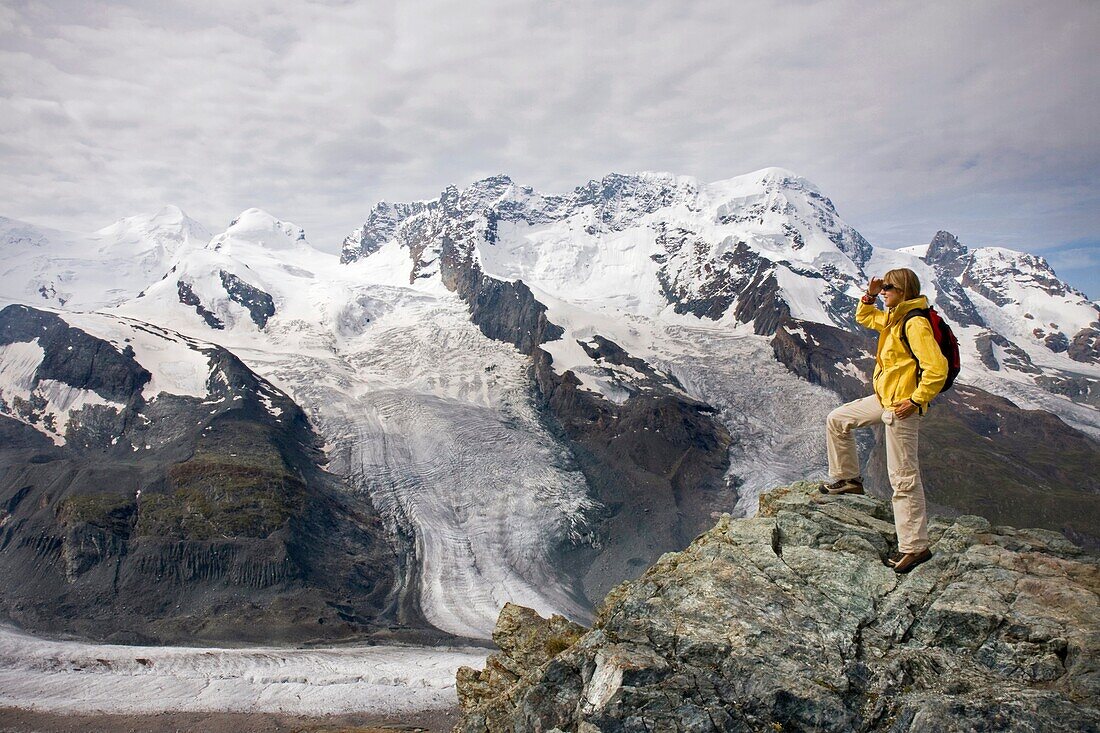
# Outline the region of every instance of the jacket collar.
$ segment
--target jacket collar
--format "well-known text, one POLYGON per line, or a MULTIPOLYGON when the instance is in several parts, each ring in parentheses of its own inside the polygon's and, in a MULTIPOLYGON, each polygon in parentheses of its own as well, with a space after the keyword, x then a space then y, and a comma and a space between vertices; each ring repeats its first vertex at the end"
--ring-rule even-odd
POLYGON ((922 295, 902 302, 893 308, 888 310, 888 322, 893 323, 898 322, 906 313, 915 308, 929 308, 927 296, 922 295))

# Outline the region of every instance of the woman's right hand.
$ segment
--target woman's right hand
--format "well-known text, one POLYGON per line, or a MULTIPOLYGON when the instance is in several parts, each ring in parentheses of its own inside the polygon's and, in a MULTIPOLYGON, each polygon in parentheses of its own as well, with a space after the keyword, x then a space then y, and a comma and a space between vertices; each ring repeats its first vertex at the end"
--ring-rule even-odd
POLYGON ((884 282, 882 278, 872 277, 867 288, 867 293, 873 297, 877 297, 881 291, 884 282))

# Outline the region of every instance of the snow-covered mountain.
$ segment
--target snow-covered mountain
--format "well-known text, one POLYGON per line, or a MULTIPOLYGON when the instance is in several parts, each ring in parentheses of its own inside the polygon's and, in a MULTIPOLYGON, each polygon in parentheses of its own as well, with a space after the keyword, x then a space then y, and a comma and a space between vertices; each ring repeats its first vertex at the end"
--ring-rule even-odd
POLYGON ((0 303, 20 302, 26 304, 88 310, 114 305, 139 293, 141 289, 164 274, 179 249, 207 243, 211 236, 205 228, 172 204, 153 214, 127 217, 90 234, 60 231, 0 217, 0 303))
MULTIPOLYGON (((431 201, 377 204, 336 256, 316 250, 300 228, 255 208, 245 211, 217 236, 201 238, 181 213, 176 229, 120 224, 119 231, 157 231, 141 241, 103 234, 152 270, 120 270, 116 281, 89 255, 86 270, 73 264, 71 244, 54 265, 49 246, 28 243, 57 236, 8 222, 23 239, 5 246, 2 292, 20 303, 46 302, 36 283, 69 267, 71 288, 58 317, 151 324, 186 341, 217 344, 301 408, 326 444, 327 468, 377 511, 393 551, 398 597, 409 597, 433 626, 461 636, 486 637, 505 600, 585 619, 594 599, 711 524, 713 511, 753 512, 760 490, 825 471, 823 416, 840 401, 869 391, 869 343, 851 316, 869 275, 910 266, 961 336, 965 368, 958 388, 936 401, 937 436, 970 452, 968 462, 928 478, 932 502, 960 510, 986 500, 1015 520, 1022 476, 1035 474, 1059 493, 1039 520, 1079 538, 1100 537, 1094 470, 1100 411, 1096 408, 1098 308, 1055 277, 1041 258, 994 249, 968 250, 944 232, 918 252, 876 249, 842 220, 821 190, 789 171, 771 168, 712 184, 667 174, 611 175, 562 195, 544 195, 501 176, 447 189, 431 201), (1007 485, 991 482, 1016 509, 967 487, 971 468, 984 462, 1002 467, 1007 485), (1049 440, 1064 448, 1058 462, 1033 446, 1049 440), (177 231, 177 247, 163 247, 167 231, 177 231), (68 313, 98 307, 103 315, 68 313)), ((27 340, 0 363, 6 391, 45 381, 27 340)), ((155 379, 184 378, 183 360, 144 356, 135 344, 136 359, 155 379)), ((61 418, 73 406, 38 386, 57 443, 69 434, 61 418)), ((873 454, 866 469, 881 491, 886 473, 873 454)))
POLYGON ((698 316, 690 321, 728 325, 751 323, 756 334, 772 335, 783 318, 854 330, 852 300, 861 293, 869 276, 897 266, 917 270, 928 294, 953 323, 962 326, 969 378, 998 393, 1058 412, 1070 410, 1070 421, 1097 435, 1096 417, 1047 398, 1053 392, 1095 405, 1100 308, 1057 278, 1043 258, 996 248, 969 251, 948 233, 940 231, 930 245, 898 251, 872 247, 840 219, 830 201, 812 184, 783 169, 771 168, 711 185, 668 175, 611 176, 575 190, 569 196, 545 197, 502 177, 477 182, 463 192, 451 187, 434 202, 377 205, 364 226, 345 239, 342 260, 350 263, 373 255, 384 241, 398 241, 416 261, 412 277, 431 277, 449 245, 458 259, 471 261, 485 276, 506 281, 522 281, 549 310, 549 321, 567 327, 564 339, 543 345, 553 356, 556 371, 572 370, 587 388, 601 391, 601 368, 577 343, 592 329, 611 337, 622 316, 669 320, 674 313, 698 316), (569 305, 578 307, 592 323, 574 323, 569 305))

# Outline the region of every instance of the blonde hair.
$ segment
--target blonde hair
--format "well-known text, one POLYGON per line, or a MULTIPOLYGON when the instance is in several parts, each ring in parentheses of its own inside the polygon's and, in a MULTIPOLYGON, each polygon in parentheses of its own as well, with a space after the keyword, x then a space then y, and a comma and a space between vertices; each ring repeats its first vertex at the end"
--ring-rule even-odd
POLYGON ((898 288, 903 300, 909 300, 920 296, 921 286, 917 273, 907 268, 900 268, 887 271, 882 280, 898 288))

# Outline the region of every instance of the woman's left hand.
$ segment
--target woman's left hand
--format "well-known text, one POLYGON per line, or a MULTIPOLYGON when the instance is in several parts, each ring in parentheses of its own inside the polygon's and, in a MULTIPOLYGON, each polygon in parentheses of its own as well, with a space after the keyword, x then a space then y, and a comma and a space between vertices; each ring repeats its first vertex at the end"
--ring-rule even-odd
POLYGON ((917 406, 909 400, 904 400, 904 401, 897 403, 893 406, 893 410, 896 417, 900 419, 905 419, 917 411, 917 406))

